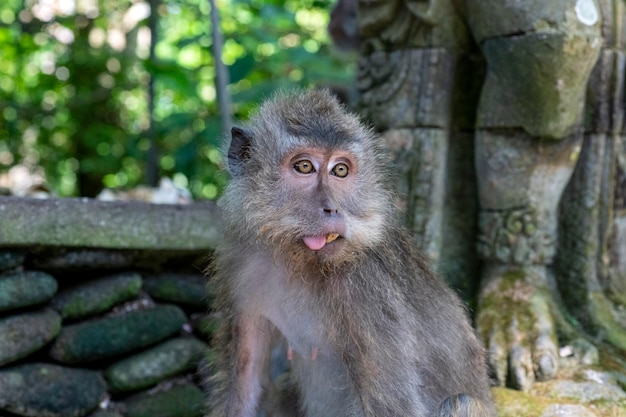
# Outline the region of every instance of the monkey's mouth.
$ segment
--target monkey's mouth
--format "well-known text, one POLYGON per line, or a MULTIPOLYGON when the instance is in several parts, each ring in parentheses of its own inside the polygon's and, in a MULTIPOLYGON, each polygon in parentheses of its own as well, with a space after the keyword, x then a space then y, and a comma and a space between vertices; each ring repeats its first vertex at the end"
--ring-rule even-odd
POLYGON ((307 236, 303 237, 303 241, 306 246, 311 250, 317 251, 323 249, 326 245, 335 241, 342 236, 337 233, 330 233, 325 235, 311 236, 307 236))

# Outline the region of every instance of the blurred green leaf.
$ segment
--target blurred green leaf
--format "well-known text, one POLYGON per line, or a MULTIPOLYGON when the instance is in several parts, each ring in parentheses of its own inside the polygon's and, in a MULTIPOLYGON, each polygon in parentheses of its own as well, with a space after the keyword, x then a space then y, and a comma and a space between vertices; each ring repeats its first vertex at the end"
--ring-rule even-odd
MULTIPOLYGON (((155 94, 153 130, 162 162, 160 175, 185 179, 196 198, 215 198, 226 181, 218 151, 222 140, 219 113, 216 98, 208 0, 169 0, 159 5, 156 61, 149 60, 149 34, 145 0, 99 0, 94 7, 63 1, 58 7, 48 3, 14 0, 3 0, 0 5, 0 173, 17 164, 44 169, 51 187, 60 195, 94 195, 105 185, 132 187, 144 181, 150 133, 148 82, 153 78, 155 94)), ((334 0, 218 0, 225 42, 224 59, 228 62, 234 119, 246 119, 261 100, 280 88, 308 87, 314 85, 349 85, 354 72, 354 57, 334 53, 326 32, 327 17, 334 0)))

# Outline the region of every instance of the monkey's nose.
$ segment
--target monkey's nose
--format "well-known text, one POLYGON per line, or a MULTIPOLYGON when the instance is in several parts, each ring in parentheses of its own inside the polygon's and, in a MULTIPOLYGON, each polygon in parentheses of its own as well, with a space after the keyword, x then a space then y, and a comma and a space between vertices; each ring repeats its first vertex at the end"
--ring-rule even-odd
POLYGON ((320 204, 321 213, 326 216, 334 216, 338 214, 338 209, 337 205, 333 199, 328 196, 323 196, 325 197, 320 200, 320 204))
POLYGON ((325 215, 330 216, 336 215, 338 213, 338 209, 337 209, 333 207, 326 207, 322 209, 322 210, 325 215))

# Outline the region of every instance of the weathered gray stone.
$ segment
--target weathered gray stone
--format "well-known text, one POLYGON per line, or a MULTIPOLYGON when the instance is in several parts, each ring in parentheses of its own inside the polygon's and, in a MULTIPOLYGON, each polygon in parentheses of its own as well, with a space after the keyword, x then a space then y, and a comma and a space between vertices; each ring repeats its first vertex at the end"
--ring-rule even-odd
POLYGON ((444 0, 431 0, 429 1, 381 1, 377 2, 363 1, 358 3, 358 30, 361 45, 366 44, 368 49, 374 48, 388 50, 395 49, 399 47, 414 48, 420 48, 436 46, 448 49, 454 49, 465 50, 469 41, 469 34, 460 14, 457 6, 454 1, 444 0))
POLYGON ((600 11, 595 7, 591 8, 594 2, 590 0, 570 0, 560 1, 526 0, 522 2, 515 0, 465 0, 468 19, 471 23, 472 32, 477 42, 481 42, 486 39, 502 36, 510 36, 524 33, 549 32, 566 28, 578 28, 583 31, 586 27, 599 26, 601 20, 600 11), (595 23, 593 17, 593 8, 596 14, 595 23), (580 6, 587 6, 586 10, 581 10, 580 6), (577 11, 577 2, 579 6, 577 11))
POLYGON ((447 134, 445 130, 436 128, 419 128, 415 129, 391 129, 384 133, 383 138, 390 148, 395 159, 394 163, 402 172, 396 188, 405 196, 406 205, 405 212, 413 214, 406 219, 407 226, 414 231, 415 238, 422 249, 434 263, 438 263, 441 250, 443 211, 445 195, 446 155, 448 148, 447 134))
POLYGON ((0 246, 24 246, 31 245, 127 249, 184 250, 206 250, 214 247, 220 239, 216 206, 210 202, 185 205, 160 205, 141 202, 105 202, 83 198, 78 199, 72 198, 42 200, 29 198, 0 197, 0 246))
POLYGON ((521 128, 533 136, 559 139, 569 135, 582 124, 582 111, 585 101, 586 83, 600 51, 601 40, 567 34, 549 34, 539 33, 516 37, 492 38, 485 41, 482 48, 488 63, 488 70, 479 105, 477 125, 482 128, 521 128))
POLYGON ((84 416, 97 407, 100 400, 105 393, 106 385, 99 372, 87 370, 67 368, 55 365, 39 363, 33 363, 10 368, 0 369, 0 409, 24 416, 41 417, 77 417, 84 416))
POLYGON ((361 95, 361 101, 367 112, 363 115, 381 128, 413 128, 417 127, 444 128, 448 126, 450 119, 450 107, 451 94, 448 94, 448 85, 453 84, 454 66, 454 58, 450 51, 443 48, 424 48, 390 52, 378 51, 367 57, 361 57, 358 85, 361 95), (414 77, 414 73, 420 73, 420 77, 414 77))
POLYGON ((584 380, 601 384, 611 384, 617 386, 618 382, 615 375, 609 372, 600 371, 593 369, 583 369, 578 375, 584 380))
MULTIPOLYGON (((619 213, 616 211, 613 221, 613 227, 611 232, 609 246, 611 263, 609 269, 609 273, 607 274, 608 286, 610 290, 611 297, 622 305, 626 305, 626 217, 621 209, 619 213)), ((616 203, 618 200, 620 205, 626 205, 626 186, 616 186, 616 190, 620 189, 616 195, 616 203)), ((622 178, 626 181, 626 176, 622 178)))
POLYGON ((502 131, 480 130, 476 136, 476 172, 479 179, 478 189, 481 206, 479 220, 478 253, 484 258, 506 264, 527 264, 550 263, 556 251, 557 227, 556 216, 559 199, 569 179, 580 150, 583 135, 575 135, 560 141, 534 138, 522 131, 502 131))
POLYGON ((31 312, 7 317, 0 320, 0 365, 6 364, 27 356, 32 353, 38 350, 53 339, 59 332, 61 328, 61 318, 54 310, 46 310, 38 312, 31 312))
POLYGON ((624 108, 622 101, 624 93, 624 79, 626 63, 626 58, 623 51, 603 50, 591 74, 587 89, 586 104, 586 130, 595 133, 619 133, 622 129, 624 108))
POLYGON ((205 344, 194 338, 177 338, 165 342, 150 349, 115 363, 105 370, 104 374, 112 391, 132 391, 150 387, 167 378, 196 368, 198 362, 207 348, 205 344))
POLYGON ((540 417, 596 417, 596 414, 592 413, 589 409, 582 405, 576 404, 553 404, 546 407, 540 417))
MULTIPOLYGON (((596 346, 592 344, 584 338, 578 338, 565 345, 560 347, 559 369, 565 373, 576 374, 583 368, 600 365, 599 352, 596 346)), ((582 371, 582 375, 585 375, 586 371, 582 371)), ((580 376, 579 376, 574 379, 580 379, 580 376)))
POLYGON ((207 278, 200 274, 190 274, 162 273, 162 274, 145 277, 143 288, 149 295, 156 299, 168 302, 185 305, 202 309, 206 309, 209 304, 208 295, 206 287, 207 278))
POLYGON ((557 380, 539 383, 530 390, 531 395, 542 394, 549 397, 563 399, 573 399, 579 402, 587 403, 597 401, 613 402, 620 401, 626 401, 626 393, 614 383, 604 383, 589 381, 578 382, 570 380, 557 380))
POLYGON ((63 327, 60 334, 51 346, 50 355, 59 362, 68 363, 78 363, 116 357, 157 343, 177 333, 188 319, 179 307, 171 305, 161 305, 149 309, 133 311, 121 315, 106 317, 63 327))
POLYGON ((204 396, 200 389, 192 385, 185 385, 181 386, 177 386, 167 391, 159 392, 153 394, 143 393, 136 396, 126 401, 127 409, 127 417, 199 417, 203 415, 204 405, 204 396))
POLYGON ((17 272, 0 275, 0 311, 5 311, 39 304, 49 300, 56 292, 58 287, 55 279, 48 274, 37 271, 29 271, 25 272, 17 272))
POLYGON ((88 282, 78 286, 61 291, 52 299, 52 306, 59 311, 63 318, 80 318, 91 315, 104 312, 110 309, 115 305, 128 300, 136 296, 139 292, 142 286, 142 279, 140 275, 136 273, 123 273, 88 282))
POLYGON ((598 225, 609 220, 612 202, 607 199, 605 186, 611 173, 610 166, 607 162, 612 148, 611 135, 601 134, 587 134, 584 140, 580 156, 574 173, 563 196, 560 207, 559 249, 556 261, 556 275, 563 299, 570 312, 584 327, 620 349, 626 349, 626 330, 620 317, 612 311, 611 301, 602 290, 603 265, 597 261, 599 254, 605 255, 602 248, 605 244, 605 233, 598 225))
POLYGON ((561 399, 545 396, 537 392, 530 393, 498 387, 492 389, 498 412, 498 417, 524 417, 528 416, 539 417, 606 417, 610 416, 619 417, 626 417, 626 408, 623 402, 598 401, 591 404, 581 403, 574 399, 561 399))
POLYGON ((5 271, 9 270, 14 269, 22 265, 25 259, 25 255, 19 251, 2 250, 0 253, 0 271, 5 271))

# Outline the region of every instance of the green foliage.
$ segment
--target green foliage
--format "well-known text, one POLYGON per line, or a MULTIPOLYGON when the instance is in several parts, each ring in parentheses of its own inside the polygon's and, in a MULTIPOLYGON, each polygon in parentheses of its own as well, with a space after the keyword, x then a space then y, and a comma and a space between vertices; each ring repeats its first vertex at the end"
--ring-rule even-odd
MULTIPOLYGON (((104 187, 131 187, 144 182, 151 118, 159 152, 159 175, 172 177, 176 184, 190 188, 197 198, 216 198, 226 179, 220 168, 219 144, 222 130, 216 98, 208 0, 167 0, 157 5, 158 27, 155 61, 150 59, 149 4, 140 0, 98 0, 56 3, 55 8, 39 0, 4 0, 0 6, 0 172, 16 164, 43 168, 54 191, 60 195, 94 195, 104 187), (148 83, 152 77, 155 87, 154 114, 149 113, 148 83)), ((326 31, 333 0, 284 1, 272 0, 218 0, 224 39, 223 60, 228 66, 235 119, 245 119, 261 99, 279 88, 318 85, 346 85, 352 78, 354 57, 336 53, 331 45, 326 31)))

